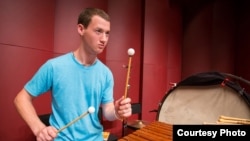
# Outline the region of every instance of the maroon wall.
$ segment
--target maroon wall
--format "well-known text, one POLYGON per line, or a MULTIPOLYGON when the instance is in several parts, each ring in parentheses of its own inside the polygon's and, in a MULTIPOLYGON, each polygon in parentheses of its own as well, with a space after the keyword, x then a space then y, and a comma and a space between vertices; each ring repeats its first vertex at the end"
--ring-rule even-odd
POLYGON ((235 58, 234 53, 235 41, 234 39, 236 36, 235 32, 234 5, 232 1, 216 1, 216 2, 205 4, 207 5, 201 5, 197 10, 198 12, 191 13, 191 8, 186 10, 185 16, 190 18, 186 21, 185 25, 186 25, 184 34, 183 49, 183 67, 182 72, 183 78, 194 73, 205 71, 218 71, 230 73, 234 73, 234 60, 235 58), (190 65, 196 66, 198 67, 190 67, 190 65))
MULTIPOLYGON (((30 79, 33 74, 44 61, 53 56, 53 47, 54 13, 55 5, 54 1, 48 0, 39 1, 29 0, 24 1, 12 0, 1 0, 0 3, 0 51, 0 63, 1 67, 0 72, 0 104, 1 108, 0 133, 0 140, 12 141, 23 140, 32 140, 33 138, 29 129, 20 117, 16 111, 13 104, 13 100, 15 96, 21 89, 27 80, 30 79)), ((45 102, 49 101, 48 94, 34 101, 37 102, 43 102, 36 106, 39 112, 45 112, 50 110, 50 105, 45 102)))
MULTIPOLYGON (((63 0, 45 0, 41 1, 35 0, 27 0, 23 1, 15 0, 0 0, 0 65, 2 66, 0 70, 0 97, 1 115, 0 140, 14 141, 19 140, 26 140, 28 141, 35 140, 29 129, 17 113, 13 104, 14 97, 40 66, 43 63, 49 58, 74 50, 78 45, 78 38, 76 26, 76 19, 82 8, 90 6, 102 8, 110 14, 111 18, 111 30, 110 41, 104 53, 98 57, 110 67, 113 72, 115 79, 115 85, 114 94, 115 100, 124 94, 127 69, 123 67, 128 63, 127 49, 131 48, 135 48, 135 54, 132 58, 132 65, 130 77, 130 82, 129 97, 131 97, 133 102, 141 102, 143 107, 142 112, 142 119, 149 121, 156 120, 156 113, 148 112, 152 110, 158 109, 159 105, 167 91, 171 88, 171 83, 175 83, 188 76, 196 72, 216 70, 233 73, 250 80, 249 69, 248 54, 250 50, 248 38, 250 17, 248 8, 249 2, 245 1, 236 4, 232 1, 222 0, 218 0, 211 3, 206 3, 197 9, 183 7, 181 3, 175 3, 169 4, 169 0, 160 0, 156 1, 148 0, 77 0, 73 1, 63 0)), ((50 112, 50 96, 47 94, 34 101, 36 107, 39 114, 50 112)), ((105 122, 105 129, 110 131, 120 136, 122 127, 120 121, 113 122, 105 122)), ((132 116, 131 119, 138 118, 138 116, 132 116)))
POLYGON ((179 12, 173 5, 169 5, 169 1, 161 0, 156 2, 154 1, 146 1, 145 5, 144 38, 144 44, 143 48, 144 52, 143 61, 142 60, 143 66, 142 97, 143 112, 142 119, 144 120, 151 121, 156 120, 156 113, 149 112, 155 109, 157 109, 162 99, 170 87, 170 83, 179 81, 181 76, 180 72, 181 62, 180 63, 181 57, 180 51, 181 49, 181 22, 179 12))
MULTIPOLYGON (((182 78, 188 77, 190 75, 194 73, 209 71, 217 71, 221 72, 230 73, 243 78, 243 79, 250 80, 249 72, 250 64, 247 57, 250 51, 249 44, 249 27, 248 25, 250 20, 249 11, 249 1, 245 0, 240 1, 234 0, 217 0, 215 1, 209 1, 198 2, 194 5, 183 4, 183 11, 182 13, 184 21, 182 56, 182 78)), ((250 91, 249 86, 250 84, 242 83, 239 81, 243 87, 248 88, 247 90, 250 91)))
MULTIPOLYGON (((141 34, 142 30, 142 8, 143 6, 141 0, 119 0, 121 1, 113 0, 109 0, 108 11, 111 17, 111 28, 110 41, 106 50, 106 64, 110 67, 113 72, 115 81, 114 95, 115 99, 122 97, 125 93, 125 86, 127 75, 127 67, 129 58, 127 51, 130 48, 134 48, 135 52, 134 56, 132 56, 131 69, 129 77, 129 84, 130 86, 128 90, 128 95, 132 100, 132 102, 139 102, 140 92, 140 71, 141 61, 140 59, 142 54, 141 49, 142 44, 141 40, 142 40, 141 34)), ((118 134, 118 135, 122 133, 122 125, 120 121, 117 121, 112 123, 108 128, 112 128, 111 132, 118 134)))

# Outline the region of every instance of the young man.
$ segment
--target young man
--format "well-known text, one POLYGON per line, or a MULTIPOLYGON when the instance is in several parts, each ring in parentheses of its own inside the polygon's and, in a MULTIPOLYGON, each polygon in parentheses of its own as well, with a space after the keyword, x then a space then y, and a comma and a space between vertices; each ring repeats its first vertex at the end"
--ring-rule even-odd
POLYGON ((108 15, 102 10, 94 8, 85 8, 80 14, 78 20, 77 30, 81 40, 79 47, 74 51, 58 57, 49 60, 39 68, 39 69, 32 78, 17 95, 14 101, 16 107, 21 116, 31 129, 38 141, 102 141, 103 139, 102 133, 103 128, 99 121, 98 114, 99 105, 101 106, 105 118, 110 121, 125 118, 131 116, 131 98, 121 98, 114 102, 113 95, 113 90, 114 82, 112 73, 108 67, 98 60, 97 55, 103 52, 108 42, 110 29, 110 20, 108 15), (51 91, 52 97, 52 113, 50 117, 50 126, 44 125, 39 118, 32 103, 32 99, 50 90, 51 91), (84 113, 88 111, 89 107, 95 107, 95 112, 91 114, 88 114, 59 133, 57 131, 84 113))

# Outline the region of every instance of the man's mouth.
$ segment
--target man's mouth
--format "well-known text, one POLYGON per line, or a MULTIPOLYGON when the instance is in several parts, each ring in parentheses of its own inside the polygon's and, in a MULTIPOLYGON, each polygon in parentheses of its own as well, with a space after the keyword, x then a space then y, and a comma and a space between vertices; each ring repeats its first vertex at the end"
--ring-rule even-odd
POLYGON ((106 47, 102 44, 100 44, 98 45, 99 49, 104 49, 106 47))

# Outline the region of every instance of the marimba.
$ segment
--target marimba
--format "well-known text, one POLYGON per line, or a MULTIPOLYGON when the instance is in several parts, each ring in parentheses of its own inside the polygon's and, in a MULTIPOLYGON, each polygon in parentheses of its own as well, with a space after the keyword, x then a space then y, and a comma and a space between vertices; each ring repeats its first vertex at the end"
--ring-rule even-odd
POLYGON ((172 134, 173 129, 173 125, 158 121, 154 121, 144 127, 135 131, 128 135, 127 135, 117 141, 172 141, 173 133, 172 134))

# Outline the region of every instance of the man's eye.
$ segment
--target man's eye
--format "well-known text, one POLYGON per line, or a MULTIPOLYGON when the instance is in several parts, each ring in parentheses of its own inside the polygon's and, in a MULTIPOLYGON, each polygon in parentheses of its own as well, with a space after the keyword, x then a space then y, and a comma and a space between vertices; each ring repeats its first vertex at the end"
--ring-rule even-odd
POLYGON ((104 33, 107 35, 105 36, 109 36, 109 32, 104 33))
POLYGON ((96 30, 95 31, 97 34, 101 34, 103 32, 100 30, 96 30))

